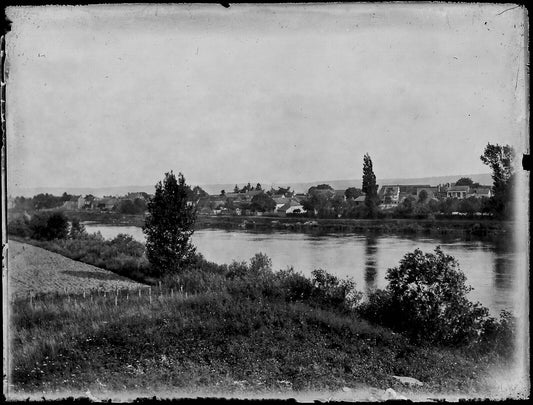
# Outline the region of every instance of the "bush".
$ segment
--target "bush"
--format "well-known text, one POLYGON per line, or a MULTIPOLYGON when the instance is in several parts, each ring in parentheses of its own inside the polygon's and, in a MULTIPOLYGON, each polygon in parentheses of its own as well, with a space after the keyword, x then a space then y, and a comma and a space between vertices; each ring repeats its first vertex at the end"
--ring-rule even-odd
POLYGON ((479 347, 484 354, 491 353, 496 353, 505 358, 512 358, 515 346, 515 331, 516 321, 513 315, 508 311, 501 311, 499 321, 492 317, 485 320, 483 326, 483 332, 480 337, 479 347))
POLYGON ((281 290, 284 291, 285 298, 287 302, 305 301, 309 300, 313 291, 313 284, 311 280, 300 273, 295 272, 293 268, 289 268, 287 269, 278 271, 276 275, 281 290))
POLYGON ((9 234, 22 237, 27 238, 31 237, 32 232, 29 226, 29 220, 22 216, 13 219, 9 221, 7 229, 9 234))
POLYGON ((405 255, 398 267, 389 269, 386 277, 389 283, 385 292, 381 291, 371 294, 367 303, 360 307, 360 313, 368 319, 406 334, 415 343, 432 343, 446 345, 456 345, 475 341, 483 333, 488 317, 488 309, 477 303, 471 302, 465 297, 472 288, 466 285, 466 277, 460 270, 455 258, 444 254, 438 246, 434 254, 424 253, 418 249, 405 255))
POLYGON ((317 269, 312 272, 312 282, 313 286, 311 300, 323 307, 341 308, 345 310, 349 310, 355 307, 362 297, 361 293, 356 291, 354 281, 350 279, 346 279, 342 280, 331 274, 321 269, 317 269))

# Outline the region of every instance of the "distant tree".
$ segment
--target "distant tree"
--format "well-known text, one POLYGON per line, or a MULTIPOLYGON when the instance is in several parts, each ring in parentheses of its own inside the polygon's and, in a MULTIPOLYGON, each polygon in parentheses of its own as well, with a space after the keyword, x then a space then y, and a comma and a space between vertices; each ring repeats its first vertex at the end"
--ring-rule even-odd
POLYGON ((30 211, 34 209, 34 202, 32 198, 26 198, 22 196, 16 196, 14 200, 14 207, 15 211, 30 211))
POLYGON ((425 203, 428 198, 428 194, 426 190, 421 190, 419 194, 419 197, 418 202, 421 203, 425 203))
POLYGON ((472 179, 470 178, 462 177, 464 178, 460 178, 455 184, 455 186, 473 186, 474 183, 472 179))
POLYGON ((142 198, 135 198, 133 202, 137 214, 141 214, 145 212, 147 207, 146 200, 142 198))
POLYGON ((342 215, 346 206, 344 199, 344 197, 340 195, 334 195, 331 199, 330 201, 332 209, 336 216, 342 215))
POLYGON ((236 184, 234 188, 234 193, 239 193, 239 188, 237 184, 236 184))
POLYGON ((350 187, 345 190, 345 197, 348 199, 355 199, 360 196, 362 195, 362 190, 354 187, 350 187))
POLYGON ((268 211, 273 211, 276 206, 276 202, 269 196, 265 193, 261 193, 255 195, 252 199, 250 208, 257 211, 263 212, 268 211))
POLYGON ((67 200, 62 199, 65 197, 57 197, 47 193, 46 194, 40 193, 33 197, 33 205, 35 209, 49 209, 58 207, 62 205, 64 201, 69 201, 72 196, 68 195, 64 193, 68 198, 67 200))
POLYGON ((364 158, 363 167, 363 173, 362 190, 365 194, 365 204, 368 210, 369 216, 374 219, 377 215, 379 201, 378 192, 377 194, 378 187, 376 183, 376 177, 373 171, 372 161, 369 155, 365 154, 364 158))
POLYGON ((196 209, 188 200, 188 194, 191 188, 186 184, 184 176, 180 173, 177 180, 172 171, 165 174, 165 181, 156 183, 154 196, 147 205, 148 213, 143 230, 146 236, 146 254, 149 261, 161 275, 175 271, 181 271, 193 258, 195 251, 190 239, 194 231, 193 227, 196 217, 196 209))
POLYGON ((192 193, 195 199, 196 199, 208 196, 209 194, 205 191, 199 186, 195 186, 192 190, 192 193))
POLYGON ((285 187, 287 188, 279 187, 278 188, 277 192, 276 190, 276 194, 278 194, 287 196, 291 196, 295 193, 289 189, 291 189, 291 187, 285 187))
POLYGON ((321 193, 313 192, 308 195, 308 196, 302 203, 303 208, 310 212, 316 211, 319 217, 327 217, 331 215, 332 205, 330 200, 329 195, 321 193))
POLYGON ((408 196, 399 204, 398 205, 395 210, 398 215, 403 216, 409 215, 413 213, 414 205, 414 197, 410 196, 408 196))
POLYGON ((461 200, 459 203, 458 207, 458 211, 470 215, 472 215, 477 212, 481 212, 482 208, 482 204, 481 200, 475 197, 469 197, 469 198, 461 200))
POLYGON ((456 198, 448 198, 441 200, 439 203, 439 211, 443 213, 448 215, 454 212, 458 211, 460 200, 456 198))
POLYGON ((118 209, 119 213, 125 214, 132 215, 137 213, 137 210, 132 200, 128 199, 125 199, 120 201, 118 205, 118 209))
POLYGON ((87 236, 87 233, 84 225, 79 222, 81 221, 77 218, 74 218, 71 223, 70 230, 68 235, 70 239, 78 239, 82 237, 87 236))
POLYGON ((262 187, 260 183, 257 183, 256 188, 254 188, 258 191, 262 191, 262 187))
POLYGON ((225 190, 223 190, 225 189, 221 190, 220 194, 221 196, 225 196, 225 190))
POLYGON ((511 146, 507 145, 501 146, 497 144, 493 145, 489 143, 486 147, 483 154, 480 158, 483 163, 489 166, 492 170, 493 187, 492 208, 493 213, 498 217, 507 218, 511 215, 514 174, 513 162, 515 157, 515 151, 511 146))

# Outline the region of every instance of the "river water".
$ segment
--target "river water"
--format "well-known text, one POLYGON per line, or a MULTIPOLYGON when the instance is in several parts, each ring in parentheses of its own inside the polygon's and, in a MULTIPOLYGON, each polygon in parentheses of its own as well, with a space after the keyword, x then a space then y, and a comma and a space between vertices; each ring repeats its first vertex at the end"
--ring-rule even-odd
MULTIPOLYGON (((192 239, 193 243, 206 259, 221 264, 236 261, 248 261, 255 253, 262 252, 271 258, 274 270, 290 267, 307 275, 314 269, 321 268, 340 277, 352 277, 361 291, 367 292, 375 288, 384 288, 387 283, 385 277, 388 268, 397 266, 404 254, 418 248, 425 252, 432 252, 438 244, 444 252, 456 258, 467 277, 467 283, 475 287, 468 297, 474 301, 479 301, 490 309, 492 315, 498 315, 501 309, 513 310, 519 299, 517 282, 520 277, 517 273, 518 254, 507 237, 493 240, 466 240, 462 238, 441 238, 383 234, 379 235, 355 234, 341 234, 315 235, 307 233, 285 232, 263 232, 208 229, 203 229, 195 232, 192 239)), ((88 232, 100 232, 104 238, 112 238, 120 233, 131 234, 137 241, 145 242, 141 228, 132 226, 113 226, 85 223, 88 232)))

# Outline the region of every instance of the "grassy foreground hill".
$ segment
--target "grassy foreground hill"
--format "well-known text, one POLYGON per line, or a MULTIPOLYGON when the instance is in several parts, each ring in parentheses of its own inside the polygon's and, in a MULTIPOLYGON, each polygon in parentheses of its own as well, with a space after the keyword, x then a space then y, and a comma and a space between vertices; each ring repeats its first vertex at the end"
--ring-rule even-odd
POLYGON ((154 291, 153 296, 121 295, 117 302, 112 296, 42 297, 31 302, 22 299, 13 306, 12 329, 12 367, 11 382, 15 391, 22 394, 35 392, 46 396, 58 391, 107 394, 115 392, 137 392, 139 396, 163 392, 199 392, 216 395, 225 394, 282 392, 286 394, 309 391, 332 391, 367 386, 383 390, 391 387, 408 395, 431 393, 435 395, 456 394, 463 396, 485 396, 494 389, 494 382, 490 378, 494 365, 502 361, 489 354, 470 353, 466 350, 413 346, 402 336, 353 316, 298 303, 289 304, 265 300, 237 299, 228 294, 207 293, 190 296, 175 293, 160 295, 154 291), (394 379, 394 375, 415 377, 425 385, 417 388, 406 388, 394 379))

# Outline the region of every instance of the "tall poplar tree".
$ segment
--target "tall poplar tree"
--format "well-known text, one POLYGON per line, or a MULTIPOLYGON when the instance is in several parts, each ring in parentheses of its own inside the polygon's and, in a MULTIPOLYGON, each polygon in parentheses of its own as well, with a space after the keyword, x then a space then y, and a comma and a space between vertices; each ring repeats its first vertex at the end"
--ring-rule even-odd
POLYGON ((493 196, 491 199, 491 209, 496 216, 508 218, 511 216, 514 173, 513 163, 515 156, 515 151, 511 146, 507 145, 502 146, 498 144, 494 145, 489 143, 485 148, 483 155, 479 157, 483 163, 489 166, 492 170, 493 188, 493 196))
POLYGON ((143 230, 146 236, 146 250, 147 258, 157 272, 162 275, 172 272, 178 272, 192 260, 196 251, 190 240, 194 231, 193 227, 196 217, 196 207, 187 199, 191 192, 190 186, 186 185, 184 176, 179 172, 178 178, 171 172, 165 174, 165 180, 157 183, 154 197, 147 204, 148 213, 143 230))
POLYGON ((373 171, 373 167, 371 159, 367 152, 364 156, 363 169, 363 173, 362 190, 365 194, 365 205, 368 210, 368 216, 371 218, 375 218, 377 215, 379 200, 377 191, 378 187, 376 183, 376 177, 373 171))

